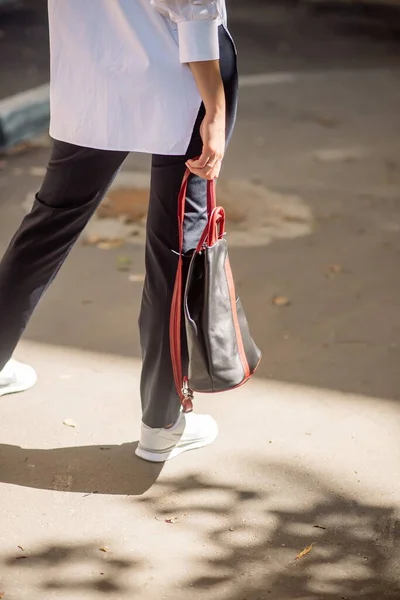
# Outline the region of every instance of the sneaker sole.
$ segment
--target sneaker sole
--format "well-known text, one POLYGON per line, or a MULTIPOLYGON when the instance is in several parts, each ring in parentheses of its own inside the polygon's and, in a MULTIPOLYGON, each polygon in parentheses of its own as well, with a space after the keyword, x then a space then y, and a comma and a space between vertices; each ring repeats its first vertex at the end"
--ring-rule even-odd
POLYGON ((202 448, 214 442, 218 434, 218 430, 208 437, 197 441, 180 446, 179 443, 169 453, 157 452, 153 452, 143 449, 139 445, 135 451, 136 456, 150 462, 165 462, 187 451, 202 448))

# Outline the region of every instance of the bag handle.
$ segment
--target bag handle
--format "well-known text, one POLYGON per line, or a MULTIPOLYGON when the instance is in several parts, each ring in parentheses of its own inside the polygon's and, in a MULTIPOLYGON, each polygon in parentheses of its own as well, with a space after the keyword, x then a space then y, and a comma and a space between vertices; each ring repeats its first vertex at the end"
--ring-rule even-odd
MULTIPOLYGON (((183 407, 184 412, 191 412, 193 409, 193 392, 190 390, 188 378, 183 376, 182 370, 181 339, 182 311, 183 277, 182 278, 183 257, 182 259, 184 236, 184 221, 186 200, 188 181, 191 173, 188 168, 184 174, 181 187, 178 198, 177 214, 178 220, 179 254, 177 270, 171 305, 169 334, 170 338, 170 349, 175 385, 183 407)), ((225 222, 225 214, 222 208, 216 206, 216 191, 215 180, 207 181, 207 204, 208 222, 200 241, 196 251, 199 252, 206 241, 210 240, 214 236, 218 226, 220 232, 218 237, 223 235, 225 222)))

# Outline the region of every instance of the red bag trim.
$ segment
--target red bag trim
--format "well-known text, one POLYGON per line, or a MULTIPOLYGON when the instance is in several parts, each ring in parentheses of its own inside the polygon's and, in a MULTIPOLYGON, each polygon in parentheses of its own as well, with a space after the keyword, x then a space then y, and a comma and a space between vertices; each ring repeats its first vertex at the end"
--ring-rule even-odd
POLYGON ((236 335, 239 356, 242 363, 243 368, 244 372, 244 381, 248 380, 251 374, 249 365, 247 360, 238 318, 236 304, 236 295, 232 271, 230 266, 230 262, 227 256, 225 263, 225 271, 228 285, 231 304, 233 318, 236 335))

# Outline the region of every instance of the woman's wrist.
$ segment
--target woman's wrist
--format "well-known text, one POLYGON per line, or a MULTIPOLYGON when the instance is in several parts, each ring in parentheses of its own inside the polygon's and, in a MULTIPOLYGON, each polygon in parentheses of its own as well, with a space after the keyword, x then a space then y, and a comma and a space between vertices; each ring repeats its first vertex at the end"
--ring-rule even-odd
POLYGON ((210 121, 214 121, 225 120, 225 118, 226 110, 225 105, 220 105, 210 104, 207 106, 205 106, 206 116, 210 121))

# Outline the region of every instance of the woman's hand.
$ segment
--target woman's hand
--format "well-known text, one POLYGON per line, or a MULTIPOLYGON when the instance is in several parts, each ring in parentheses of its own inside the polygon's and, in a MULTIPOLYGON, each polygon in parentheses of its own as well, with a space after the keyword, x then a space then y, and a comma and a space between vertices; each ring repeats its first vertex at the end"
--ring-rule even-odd
POLYGON ((206 113, 200 128, 200 133, 203 143, 203 148, 201 156, 197 159, 188 160, 186 164, 192 173, 208 180, 212 180, 218 177, 220 172, 225 151, 225 111, 223 110, 211 116, 206 113))

